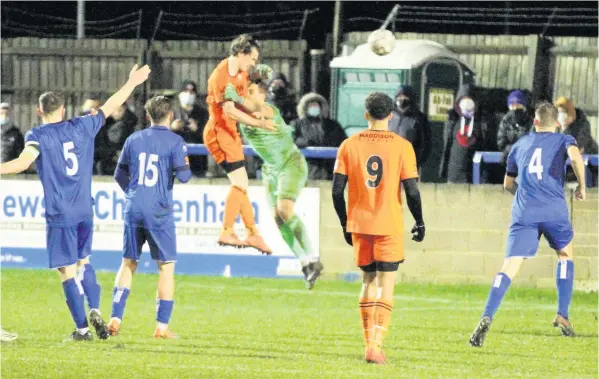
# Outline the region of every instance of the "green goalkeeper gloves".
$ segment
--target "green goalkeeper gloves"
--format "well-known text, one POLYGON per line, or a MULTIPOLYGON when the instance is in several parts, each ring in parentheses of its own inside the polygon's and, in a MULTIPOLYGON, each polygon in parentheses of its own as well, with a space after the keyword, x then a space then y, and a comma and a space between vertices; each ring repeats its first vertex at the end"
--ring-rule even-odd
POLYGON ((244 102, 245 99, 237 93, 234 85, 230 83, 228 83, 225 88, 224 95, 224 99, 227 101, 232 101, 240 105, 244 102))

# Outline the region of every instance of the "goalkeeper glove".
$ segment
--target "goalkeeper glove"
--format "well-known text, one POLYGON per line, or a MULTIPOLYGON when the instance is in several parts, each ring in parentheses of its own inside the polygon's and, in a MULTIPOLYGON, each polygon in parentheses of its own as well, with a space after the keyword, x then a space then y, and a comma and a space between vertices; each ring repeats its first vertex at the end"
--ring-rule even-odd
POLYGON ((417 242, 422 242, 425 236, 425 225, 416 223, 412 229, 411 232, 413 235, 412 240, 416 241, 417 242))
POLYGON ((267 82, 268 82, 272 79, 273 75, 273 71, 271 67, 265 64, 257 64, 259 65, 253 67, 250 74, 250 80, 253 81, 261 80, 267 82))
POLYGON ((229 83, 228 83, 225 88, 224 95, 224 99, 227 101, 232 101, 239 105, 243 104, 243 103, 245 99, 237 93, 235 88, 233 84, 229 83))

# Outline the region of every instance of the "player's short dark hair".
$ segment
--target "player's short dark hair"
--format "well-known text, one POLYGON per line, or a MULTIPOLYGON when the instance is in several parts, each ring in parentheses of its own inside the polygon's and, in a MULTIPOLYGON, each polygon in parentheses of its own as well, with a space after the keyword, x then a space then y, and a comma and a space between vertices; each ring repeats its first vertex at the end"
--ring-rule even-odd
POLYGON ((165 96, 155 96, 148 100, 145 105, 145 110, 150 119, 154 123, 163 120, 171 111, 172 106, 170 99, 165 96))
POLYGON ((541 101, 543 102, 538 103, 535 109, 535 114, 538 118, 541 125, 550 126, 556 122, 558 115, 558 109, 551 102, 545 101, 541 101))
POLYGON ((380 92, 373 92, 366 98, 365 102, 365 106, 366 110, 372 118, 378 120, 382 120, 388 117, 392 113, 394 104, 390 96, 384 93, 380 92))
POLYGON ((57 110, 62 106, 64 106, 65 102, 64 96, 62 94, 55 92, 44 92, 39 98, 39 105, 41 112, 45 114, 49 114, 57 110))
POLYGON ((242 34, 234 39, 231 43, 230 48, 230 55, 235 56, 239 53, 246 55, 251 53, 252 47, 260 51, 260 47, 257 40, 254 39, 251 35, 247 34, 242 34))
POLYGON ((267 93, 270 83, 270 81, 266 81, 262 79, 258 79, 256 80, 252 80, 252 84, 256 84, 262 92, 267 93))

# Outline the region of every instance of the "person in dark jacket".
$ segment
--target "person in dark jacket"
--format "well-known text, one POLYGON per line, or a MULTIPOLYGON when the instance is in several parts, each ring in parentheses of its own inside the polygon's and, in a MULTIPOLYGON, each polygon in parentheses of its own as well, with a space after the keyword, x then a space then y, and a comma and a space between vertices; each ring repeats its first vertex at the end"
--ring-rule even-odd
POLYGON ((0 103, 0 122, 1 144, 1 162, 3 163, 17 158, 20 154, 24 147, 24 138, 18 127, 11 121, 10 112, 10 105, 7 103, 0 103))
POLYGON ((275 106, 279 109, 286 124, 288 124, 297 118, 295 96, 290 89, 290 85, 286 77, 283 73, 278 73, 273 76, 273 78, 269 84, 267 98, 268 102, 275 106))
POLYGON ((428 157, 431 150, 431 131, 426 116, 418 109, 415 91, 408 85, 401 85, 398 89, 395 96, 395 105, 389 125, 389 130, 408 140, 412 145, 415 151, 418 167, 421 167, 428 157))
POLYGON ((564 97, 559 97, 554 104, 558 109, 558 120, 561 126, 561 131, 565 134, 573 135, 579 147, 581 154, 598 154, 598 145, 592 136, 590 124, 583 111, 575 106, 571 99, 564 97))
POLYGON ((116 109, 111 116, 107 118, 105 126, 101 128, 96 137, 95 142, 96 172, 100 175, 113 175, 115 171, 119 156, 126 140, 135 130, 138 120, 137 116, 133 112, 129 110, 126 103, 116 109))
POLYGON ((534 130, 533 122, 534 118, 528 111, 528 100, 525 94, 519 90, 514 90, 508 95, 507 102, 509 111, 501 119, 497 135, 497 147, 502 153, 502 162, 505 163, 508 155, 514 143, 520 138, 534 130))
POLYGON ((445 179, 450 183, 471 183, 472 179, 472 161, 475 151, 479 150, 484 147, 487 139, 487 124, 482 120, 476 107, 476 101, 472 96, 472 88, 468 85, 463 85, 458 92, 456 99, 454 108, 448 112, 448 119, 444 127, 444 144, 439 173, 440 179, 445 179))
MULTIPOLYGON (((329 111, 328 103, 325 98, 318 94, 314 93, 308 93, 301 98, 297 107, 297 111, 299 118, 293 121, 291 125, 294 129, 294 141, 299 148, 312 147, 339 147, 347 136, 341 125, 337 121, 333 120, 328 117, 329 111)), ((309 179, 316 180, 332 179, 334 163, 335 159, 307 159, 309 168, 309 179)))

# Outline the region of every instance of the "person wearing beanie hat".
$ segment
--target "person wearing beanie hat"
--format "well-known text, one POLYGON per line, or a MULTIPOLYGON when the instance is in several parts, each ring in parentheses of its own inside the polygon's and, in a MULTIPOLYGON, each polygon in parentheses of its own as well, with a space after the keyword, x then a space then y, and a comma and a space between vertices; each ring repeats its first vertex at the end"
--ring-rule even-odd
POLYGON ((598 150, 597 143, 592 137, 590 124, 586 116, 582 110, 575 107, 574 102, 570 99, 564 96, 557 98, 554 104, 558 110, 558 121, 561 127, 561 131, 565 134, 572 135, 576 140, 582 154, 597 154, 598 150))
POLYGON ((527 95, 523 92, 519 90, 514 90, 508 95, 507 99, 508 113, 501 119, 497 135, 497 146, 502 153, 502 162, 505 164, 507 156, 511 150, 513 144, 519 139, 530 132, 534 129, 532 116, 527 109, 529 103, 527 95))
POLYGON ((420 168, 430 155, 431 147, 431 131, 427 119, 424 115, 418 108, 417 97, 411 86, 407 85, 401 85, 397 90, 395 96, 395 105, 392 114, 392 118, 389 123, 389 130, 408 140, 412 145, 415 151, 417 160, 417 166, 420 168))

